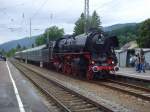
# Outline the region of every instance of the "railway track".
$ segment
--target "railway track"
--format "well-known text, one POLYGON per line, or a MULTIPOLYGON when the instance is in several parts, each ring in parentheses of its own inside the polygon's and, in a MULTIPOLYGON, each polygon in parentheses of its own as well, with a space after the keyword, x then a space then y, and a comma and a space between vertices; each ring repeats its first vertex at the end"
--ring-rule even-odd
POLYGON ((150 101, 150 89, 145 88, 140 86, 135 85, 122 82, 113 80, 108 80, 106 81, 101 81, 103 82, 96 81, 92 81, 92 83, 94 83, 98 85, 104 86, 111 89, 117 90, 130 95, 140 98, 144 100, 150 101))
POLYGON ((61 111, 68 112, 113 112, 113 111, 93 101, 88 98, 83 96, 76 92, 65 87, 57 82, 42 76, 42 75, 20 64, 15 62, 15 63, 13 62, 14 65, 30 80, 48 97, 53 106, 54 110, 54 112, 63 112, 61 111))

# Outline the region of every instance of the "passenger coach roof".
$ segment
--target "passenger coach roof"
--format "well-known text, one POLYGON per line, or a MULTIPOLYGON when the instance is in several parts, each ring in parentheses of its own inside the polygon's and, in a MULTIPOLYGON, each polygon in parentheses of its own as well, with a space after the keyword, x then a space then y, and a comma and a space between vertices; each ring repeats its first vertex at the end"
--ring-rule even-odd
POLYGON ((40 50, 46 48, 46 45, 43 45, 36 47, 24 50, 25 51, 20 51, 23 52, 27 52, 40 50))

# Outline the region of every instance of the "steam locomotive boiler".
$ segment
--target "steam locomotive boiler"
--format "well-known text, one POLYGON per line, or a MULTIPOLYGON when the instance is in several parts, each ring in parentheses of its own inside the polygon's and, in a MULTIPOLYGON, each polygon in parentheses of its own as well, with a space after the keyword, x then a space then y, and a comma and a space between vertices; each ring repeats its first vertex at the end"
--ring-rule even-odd
POLYGON ((57 40, 53 49, 54 57, 54 63, 55 67, 57 70, 61 70, 63 73, 77 75, 81 75, 85 76, 88 80, 90 80, 94 78, 94 76, 103 76, 107 74, 107 76, 110 71, 114 71, 118 70, 118 67, 116 67, 117 63, 117 59, 114 50, 114 48, 118 47, 118 41, 116 36, 110 37, 104 37, 102 33, 99 31, 93 31, 86 34, 88 35, 84 34, 76 36, 71 36, 67 38, 61 38, 57 40))

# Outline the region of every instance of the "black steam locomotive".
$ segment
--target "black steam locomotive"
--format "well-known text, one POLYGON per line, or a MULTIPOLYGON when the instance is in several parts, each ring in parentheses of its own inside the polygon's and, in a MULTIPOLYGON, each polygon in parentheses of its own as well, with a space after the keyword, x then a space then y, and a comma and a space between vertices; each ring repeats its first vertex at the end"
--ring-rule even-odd
POLYGON ((17 52, 15 56, 18 60, 19 59, 26 61, 41 63, 41 67, 44 64, 49 63, 49 66, 53 66, 57 71, 60 71, 66 74, 76 75, 80 75, 84 76, 89 80, 93 79, 95 75, 96 76, 108 75, 109 72, 118 70, 117 63, 117 59, 115 53, 114 48, 118 47, 118 40, 116 36, 109 37, 105 37, 100 31, 92 30, 94 31, 91 31, 86 34, 84 34, 76 36, 69 36, 57 39, 58 40, 49 42, 47 46, 45 45, 41 46, 37 48, 34 48, 19 52, 17 52))

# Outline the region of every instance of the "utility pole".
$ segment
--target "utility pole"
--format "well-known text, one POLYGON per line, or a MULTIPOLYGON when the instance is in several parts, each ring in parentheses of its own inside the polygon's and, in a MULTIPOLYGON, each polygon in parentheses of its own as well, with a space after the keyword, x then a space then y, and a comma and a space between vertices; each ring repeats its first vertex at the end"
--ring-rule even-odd
POLYGON ((53 21, 52 22, 53 18, 53 13, 51 13, 50 16, 50 25, 52 25, 53 21))
MULTIPOLYGON (((54 42, 50 41, 49 37, 49 33, 47 31, 47 36, 48 40, 47 38, 48 42, 49 54, 50 58, 49 56, 49 61, 53 59, 53 43, 54 42)), ((51 12, 50 17, 50 27, 52 24, 53 14, 51 12)))
POLYGON ((32 35, 31 36, 32 32, 31 24, 32 26, 31 21, 31 17, 30 20, 30 39, 32 35))
POLYGON ((85 28, 84 28, 86 35, 89 29, 89 0, 85 0, 84 12, 85 20, 85 28))
POLYGON ((47 27, 46 34, 47 32, 47 36, 48 46, 49 44, 49 40, 50 42, 49 38, 49 34, 48 29, 47 27))
MULTIPOLYGON (((53 14, 51 12, 50 17, 50 25, 51 27, 53 16, 53 14)), ((48 28, 46 32, 47 33, 47 37, 48 45, 50 41, 49 38, 48 28)))

